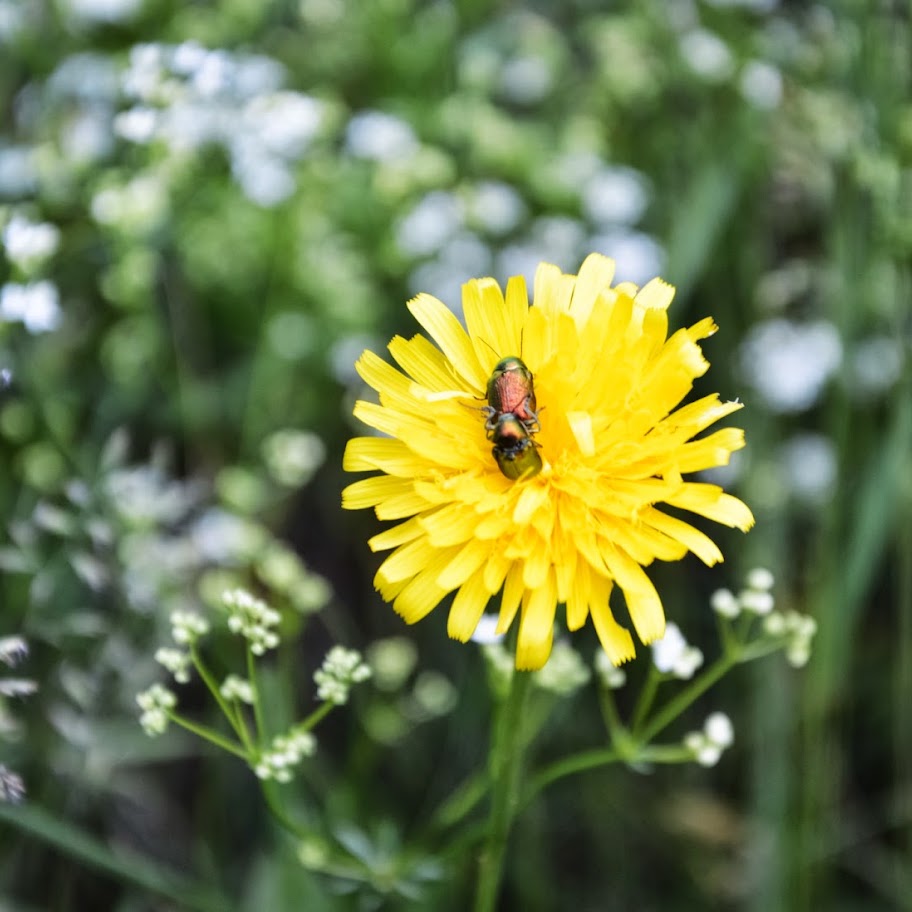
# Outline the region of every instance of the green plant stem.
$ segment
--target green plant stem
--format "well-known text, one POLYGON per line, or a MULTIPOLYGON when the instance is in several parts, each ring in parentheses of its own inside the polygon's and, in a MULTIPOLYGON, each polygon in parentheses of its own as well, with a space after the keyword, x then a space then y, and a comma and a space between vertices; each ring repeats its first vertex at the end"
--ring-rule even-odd
POLYGON ((266 738, 266 732, 262 707, 262 703, 257 681, 255 656, 247 643, 246 652, 247 675, 253 696, 253 708, 255 728, 255 739, 258 746, 262 746, 266 738))
POLYGON ((636 735, 653 704, 663 675, 656 669, 654 664, 650 663, 649 670, 645 684, 636 703, 630 727, 636 735))
POLYGON ((472 776, 455 789, 433 814, 430 825, 431 831, 446 829, 451 827, 458 823, 474 809, 487 793, 489 786, 489 777, 486 771, 472 776))
POLYGON ((601 748, 593 750, 582 752, 554 763, 542 770, 533 777, 523 796, 522 805, 526 806, 536 795, 549 785, 561 778, 580 772, 623 760, 621 753, 616 748, 601 748))
POLYGON ((261 780, 261 790, 270 814, 279 825, 294 837, 302 839, 312 835, 311 831, 294 821, 285 811, 273 792, 272 784, 261 780))
POLYGON ((221 710, 246 748, 248 753, 252 746, 246 727, 222 695, 219 687, 214 677, 205 664, 194 646, 191 646, 189 651, 195 668, 221 710))
POLYGON ((299 724, 306 732, 313 728, 317 724, 335 708, 337 704, 328 700, 315 710, 304 720, 299 724))
POLYGON ((495 910, 502 878, 503 864, 510 829, 518 807, 519 785, 524 743, 523 734, 523 708, 530 689, 532 676, 529 672, 514 671, 509 692, 499 709, 490 762, 492 786, 492 802, 487 833, 479 864, 479 878, 474 907, 475 912, 491 912, 495 910))
POLYGON ((176 713, 168 712, 168 716, 171 721, 204 740, 228 752, 249 762, 249 752, 244 746, 233 743, 217 732, 205 726, 196 723, 176 713))
POLYGON ((671 699, 657 712, 639 734, 637 740, 645 745, 678 717, 705 692, 721 679, 742 658, 737 651, 724 654, 705 670, 706 671, 686 688, 671 699))

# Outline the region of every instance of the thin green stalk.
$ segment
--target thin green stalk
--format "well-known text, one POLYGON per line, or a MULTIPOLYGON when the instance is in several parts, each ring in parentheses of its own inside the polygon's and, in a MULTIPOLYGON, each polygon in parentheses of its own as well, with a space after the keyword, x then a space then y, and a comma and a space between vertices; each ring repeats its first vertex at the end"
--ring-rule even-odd
POLYGON ((492 776, 492 804, 487 833, 479 864, 479 878, 474 907, 475 912, 492 912, 496 908, 502 877, 504 858, 510 829, 518 808, 519 786, 524 743, 522 734, 523 710, 531 685, 532 676, 529 672, 513 671, 509 692, 499 709, 490 761, 492 776))
POLYGON ((191 644, 189 651, 194 666, 222 712, 234 729, 239 738, 249 750, 250 746, 249 734, 242 722, 238 718, 222 695, 216 680, 203 661, 195 646, 191 644))
POLYGON ((573 774, 620 761, 622 757, 621 753, 615 748, 601 748, 583 752, 553 763, 535 775, 531 781, 523 796, 523 806, 528 805, 535 796, 545 788, 557 780, 573 774))
POLYGON ((293 836, 300 839, 304 839, 313 835, 311 831, 294 821, 285 811, 274 795, 270 783, 261 780, 261 790, 270 813, 278 824, 293 836))
POLYGON ((635 706, 630 727, 636 735, 652 706, 658 691, 658 687, 662 680, 662 675, 654 665, 650 663, 647 678, 635 706))
POLYGON ((253 696, 253 707, 254 719, 256 730, 256 744, 262 746, 266 737, 266 729, 264 723, 264 719, 261 698, 257 682, 257 678, 255 658, 248 642, 246 649, 246 653, 247 673, 253 696))
POLYGON ((315 710, 304 720, 300 724, 304 729, 309 731, 334 709, 337 704, 327 701, 315 710))
POLYGON ((207 727, 194 722, 174 712, 167 713, 170 720, 200 738, 244 760, 249 762, 249 753, 243 746, 233 743, 217 732, 207 727))
POLYGON ((705 692, 721 679, 739 660, 738 653, 726 653, 709 666, 703 674, 666 703, 652 718, 639 734, 638 739, 644 744, 650 741, 681 714, 705 692))
POLYGON ((489 784, 489 775, 485 772, 472 775, 457 788, 452 793, 440 806, 434 813, 431 820, 431 830, 445 829, 451 827, 460 821, 475 808, 488 792, 489 784))
POLYGON ((616 744, 620 741, 628 737, 627 731, 621 720, 614 697, 613 692, 610 688, 604 687, 599 690, 599 703, 603 718, 610 735, 612 743, 616 744))

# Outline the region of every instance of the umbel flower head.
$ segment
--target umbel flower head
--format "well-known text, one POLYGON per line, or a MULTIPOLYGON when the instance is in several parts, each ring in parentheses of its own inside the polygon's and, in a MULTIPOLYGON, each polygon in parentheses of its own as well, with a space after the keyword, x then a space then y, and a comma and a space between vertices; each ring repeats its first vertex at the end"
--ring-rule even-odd
POLYGON ((639 288, 627 282, 613 286, 614 261, 593 253, 574 277, 547 263, 538 266, 531 307, 523 277, 510 278, 504 294, 492 278, 475 279, 462 286, 465 329, 443 302, 421 293, 407 305, 429 336, 395 337, 387 347, 401 371, 367 350, 356 363, 359 374, 379 395, 379 404, 359 400, 353 414, 385 436, 356 437, 346 446, 344 469, 355 472, 378 470, 382 473, 353 483, 343 491, 344 508, 374 508, 379 519, 401 521, 369 541, 372 550, 393 550, 376 573, 375 586, 408 623, 417 622, 454 591, 448 622, 449 636, 467 642, 490 600, 500 592, 499 632, 507 631, 519 613, 516 667, 539 669, 549 657, 558 605, 565 605, 567 629, 579 630, 590 616, 605 652, 616 666, 634 656, 634 641, 608 604, 614 587, 620 588, 637 637, 646 645, 664 635, 665 621, 661 599, 643 568, 656 560, 679 560, 690 550, 709 566, 723 559, 719 549, 702 531, 660 508, 663 504, 747 531, 754 522, 749 508, 714 484, 685 481, 683 475, 724 464, 744 443, 743 430, 728 427, 697 438, 705 429, 742 406, 714 395, 677 407, 709 365, 697 343, 717 330, 710 317, 668 336, 667 310, 675 290, 658 278, 639 288), (536 454, 530 470, 508 477, 491 447, 492 410, 482 407, 495 366, 508 357, 521 358, 533 377, 535 399, 521 402, 511 389, 503 397, 511 427, 536 454))

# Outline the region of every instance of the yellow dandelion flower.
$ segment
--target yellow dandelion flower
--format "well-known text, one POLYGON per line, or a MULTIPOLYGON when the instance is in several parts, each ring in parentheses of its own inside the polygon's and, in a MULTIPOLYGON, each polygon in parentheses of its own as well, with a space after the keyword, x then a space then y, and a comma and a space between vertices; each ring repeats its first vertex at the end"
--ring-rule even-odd
POLYGON ((401 371, 367 350, 356 363, 359 374, 379 395, 379 404, 359 400, 353 414, 385 436, 356 437, 346 446, 344 469, 354 472, 379 470, 382 474, 357 481, 343 491, 344 508, 374 508, 379 519, 402 521, 369 540, 373 551, 393 549, 375 575, 376 589, 408 623, 417 622, 454 591, 448 622, 449 636, 464 642, 471 637, 489 601, 500 591, 499 632, 506 632, 519 612, 516 664, 519 669, 540 669, 550 654, 557 606, 564 604, 568 629, 577 630, 591 617, 604 650, 615 665, 632 658, 635 652, 632 634, 618 622, 608 604, 615 584, 622 592, 633 627, 644 645, 663 636, 665 621, 661 599, 643 568, 655 560, 679 560, 690 550, 709 566, 723 559, 718 547, 701 531, 658 507, 664 504, 746 531, 754 523, 749 507, 713 484, 683 480, 685 474, 726 464, 731 453, 744 445, 743 430, 728 427, 693 439, 717 421, 742 407, 714 394, 677 407, 709 365, 697 343, 717 330, 710 317, 668 336, 667 310, 675 289, 658 278, 639 288, 627 282, 612 287, 614 261, 593 253, 582 264, 578 276, 562 274, 556 266, 541 263, 535 277, 532 307, 522 277, 510 278, 504 294, 492 278, 474 279, 462 287, 466 329, 444 304, 427 294, 418 295, 407 306, 437 346, 423 336, 393 338, 388 348, 401 371), (498 413, 483 406, 492 373, 503 357, 521 358, 533 376, 535 399, 518 406, 512 392, 506 421, 526 444, 519 471, 509 478, 491 444, 498 413))

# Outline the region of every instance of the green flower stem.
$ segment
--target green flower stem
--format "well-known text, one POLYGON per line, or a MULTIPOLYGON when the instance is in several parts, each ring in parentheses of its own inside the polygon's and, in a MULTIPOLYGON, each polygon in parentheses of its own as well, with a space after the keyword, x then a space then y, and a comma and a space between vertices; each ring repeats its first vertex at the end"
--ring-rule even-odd
POLYGON ((471 776, 455 789, 433 814, 430 824, 430 830, 435 831, 449 828, 458 823, 470 813, 486 795, 489 789, 489 777, 486 771, 471 776))
POLYGON ((533 777, 523 796, 522 807, 528 805, 534 797, 550 784, 564 777, 612 763, 621 761, 624 757, 620 751, 614 748, 601 748, 579 753, 554 763, 542 770, 533 777))
POLYGON ((638 698, 634 710, 630 727, 635 734, 639 731, 647 715, 653 704, 658 691, 658 687, 662 680, 662 675, 651 661, 647 678, 638 698))
POLYGON ((256 664, 254 655, 248 643, 246 647, 246 659, 248 680, 251 687, 253 698, 253 710, 256 733, 256 741, 257 745, 262 745, 266 738, 266 732, 264 721, 261 698, 257 682, 256 664))
POLYGON ((523 725, 523 708, 531 687, 532 675, 528 672, 514 671, 508 694, 499 709, 490 761, 492 788, 492 803, 487 832, 479 863, 479 878, 474 908, 475 912, 495 912, 502 877, 503 863, 510 829, 518 807, 519 787, 524 741, 522 733, 523 725))
POLYGON ((599 703, 603 719, 610 735, 612 743, 616 744, 628 737, 628 733, 620 718, 613 692, 609 687, 601 687, 599 691, 599 703))
POLYGON ((683 713, 687 708, 716 683, 742 659, 736 650, 724 654, 686 688, 671 699, 657 712, 638 735, 638 740, 645 745, 683 713))
POLYGON ((271 783, 261 779, 260 785, 268 810, 276 822, 291 835, 300 839, 308 838, 314 835, 311 831, 294 821, 286 812, 274 793, 271 783))
POLYGON ((300 723, 300 727, 307 732, 317 724, 335 708, 337 704, 327 701, 320 706, 315 710, 305 719, 300 723))
POLYGON ((249 762, 249 752, 245 747, 230 741, 217 732, 207 727, 196 723, 176 713, 168 711, 167 716, 174 723, 189 731, 197 736, 230 753, 249 762))
POLYGON ((189 649, 190 655, 195 668, 219 707, 246 748, 244 756, 248 755, 252 746, 249 735, 239 713, 234 712, 232 708, 222 695, 218 684, 194 646, 192 644, 189 649))

